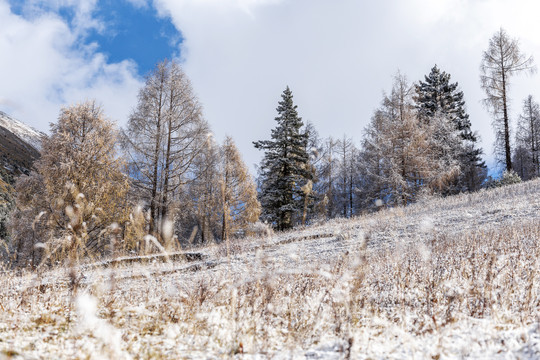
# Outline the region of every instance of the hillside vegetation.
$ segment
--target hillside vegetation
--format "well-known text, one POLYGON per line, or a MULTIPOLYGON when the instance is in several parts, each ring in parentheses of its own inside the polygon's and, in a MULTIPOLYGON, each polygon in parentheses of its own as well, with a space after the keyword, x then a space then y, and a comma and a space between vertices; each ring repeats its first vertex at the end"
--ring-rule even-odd
POLYGON ((0 154, 1 164, 9 173, 13 175, 28 174, 34 161, 39 158, 39 152, 33 147, 21 139, 5 128, 0 126, 0 154))
POLYGON ((74 268, 41 269, 38 273, 18 273, 6 271, 0 278, 0 349, 4 357, 41 358, 150 359, 169 358, 349 358, 517 358, 532 359, 540 357, 540 273, 540 180, 446 198, 429 198, 404 208, 392 208, 349 220, 336 220, 266 237, 241 239, 202 249, 196 261, 177 259, 162 262, 146 258, 134 263, 82 264, 74 268))
POLYGON ((15 176, 22 174, 28 174, 32 167, 33 162, 39 158, 39 152, 44 134, 28 126, 0 111, 0 164, 10 175, 15 176))

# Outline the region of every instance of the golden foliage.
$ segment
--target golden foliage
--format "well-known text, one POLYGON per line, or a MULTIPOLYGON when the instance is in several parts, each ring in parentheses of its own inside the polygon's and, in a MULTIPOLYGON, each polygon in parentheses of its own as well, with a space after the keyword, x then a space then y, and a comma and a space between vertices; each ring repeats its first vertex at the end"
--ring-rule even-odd
POLYGON ((258 220, 261 213, 261 206, 257 198, 257 192, 255 184, 232 138, 227 137, 222 148, 221 194, 221 202, 223 211, 222 218, 222 239, 225 240, 232 234, 241 231, 245 233, 248 229, 250 224, 254 223, 258 220))
POLYGON ((74 251, 79 255, 99 254, 107 250, 109 227, 112 223, 122 224, 127 220, 126 201, 128 180, 122 171, 125 166, 123 160, 116 155, 116 146, 117 132, 113 123, 105 118, 100 107, 93 102, 87 102, 62 109, 57 123, 51 125, 51 136, 43 141, 42 158, 35 164, 36 170, 29 177, 23 176, 17 183, 17 215, 32 225, 30 230, 22 231, 20 221, 15 232, 19 243, 32 243, 19 247, 21 252, 34 251, 36 243, 46 243, 44 247, 50 256, 64 258, 68 251, 74 251))

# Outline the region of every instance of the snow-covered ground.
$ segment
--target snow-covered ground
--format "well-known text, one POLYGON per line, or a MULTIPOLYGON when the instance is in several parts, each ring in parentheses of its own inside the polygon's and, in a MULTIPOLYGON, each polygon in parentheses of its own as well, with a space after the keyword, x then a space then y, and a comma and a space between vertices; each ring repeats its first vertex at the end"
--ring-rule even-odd
POLYGON ((99 265, 78 267, 79 285, 72 291, 68 269, 62 268, 35 273, 15 274, 8 272, 0 277, 0 358, 16 355, 26 359, 52 358, 137 359, 217 358, 400 359, 478 358, 491 359, 540 359, 540 180, 513 186, 443 199, 429 199, 405 208, 389 209, 350 220, 339 219, 266 238, 245 239, 201 249, 202 260, 159 262, 152 260, 106 267, 99 265))
POLYGON ((33 146, 36 150, 41 151, 41 146, 42 140, 45 134, 19 121, 0 111, 0 126, 4 127, 10 131, 21 139, 33 146))

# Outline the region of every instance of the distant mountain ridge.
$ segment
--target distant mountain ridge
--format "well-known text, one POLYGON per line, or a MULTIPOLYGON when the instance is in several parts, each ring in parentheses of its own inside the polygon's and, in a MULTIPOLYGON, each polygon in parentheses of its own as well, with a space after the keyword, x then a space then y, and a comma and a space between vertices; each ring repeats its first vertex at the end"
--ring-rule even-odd
POLYGON ((41 151, 41 145, 42 141, 46 134, 42 132, 37 130, 30 126, 20 121, 13 118, 0 110, 0 125, 8 130, 26 142, 33 146, 36 150, 41 151))
POLYGON ((9 173, 14 176, 22 174, 28 174, 32 167, 33 162, 40 157, 41 144, 45 134, 23 123, 0 111, 0 165, 9 173))

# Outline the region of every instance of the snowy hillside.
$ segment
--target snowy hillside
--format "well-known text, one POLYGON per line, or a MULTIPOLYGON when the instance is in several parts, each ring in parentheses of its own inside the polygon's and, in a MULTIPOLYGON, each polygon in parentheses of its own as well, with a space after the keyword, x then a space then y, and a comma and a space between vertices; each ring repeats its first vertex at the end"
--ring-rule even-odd
POLYGON ((268 237, 239 240, 202 249, 199 259, 158 262, 149 259, 106 267, 103 263, 78 267, 79 285, 70 287, 68 269, 61 268, 34 273, 17 274, 7 271, 0 279, 0 355, 21 355, 24 359, 51 358, 231 358, 398 359, 480 358, 499 359, 513 358, 539 359, 540 352, 540 180, 512 186, 442 199, 429 199, 405 208, 388 209, 351 220, 336 220, 268 237))
POLYGON ((19 121, 0 111, 0 125, 10 131, 17 136, 34 147, 36 150, 40 151, 42 139, 45 135, 45 134, 19 121))

